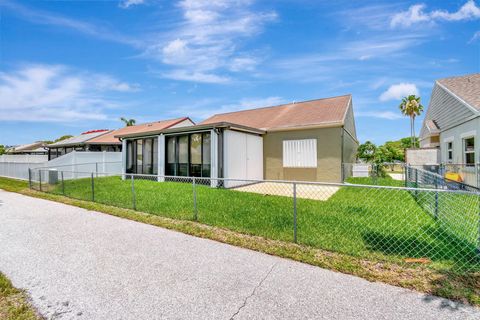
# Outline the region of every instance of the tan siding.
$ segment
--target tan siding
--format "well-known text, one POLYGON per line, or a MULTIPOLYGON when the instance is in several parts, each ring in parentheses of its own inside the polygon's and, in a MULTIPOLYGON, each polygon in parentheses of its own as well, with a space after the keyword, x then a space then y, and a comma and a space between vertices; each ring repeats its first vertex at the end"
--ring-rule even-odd
MULTIPOLYGON (((356 161, 357 152, 358 146, 358 142, 351 137, 351 136, 346 133, 344 133, 343 138, 343 163, 348 163, 346 164, 355 163, 356 161)), ((345 174, 349 173, 350 171, 349 170, 345 170, 345 174)), ((342 178, 348 178, 348 176, 346 176, 342 178)))
POLYGON ((344 126, 347 131, 356 139, 357 139, 356 132, 356 128, 355 124, 353 108, 351 100, 350 102, 345 119, 344 126))
POLYGON ((342 134, 343 128, 339 127, 335 128, 327 128, 295 131, 275 132, 269 132, 264 135, 264 163, 265 179, 282 180, 316 181, 329 182, 341 182, 341 176, 342 140, 342 134), (317 168, 283 168, 282 158, 283 154, 283 140, 293 140, 295 139, 317 139, 317 154, 318 164, 317 168))

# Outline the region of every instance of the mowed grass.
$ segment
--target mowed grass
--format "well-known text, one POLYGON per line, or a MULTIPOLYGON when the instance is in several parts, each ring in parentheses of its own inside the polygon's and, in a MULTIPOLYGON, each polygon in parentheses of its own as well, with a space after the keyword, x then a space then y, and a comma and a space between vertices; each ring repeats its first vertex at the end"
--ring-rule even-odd
POLYGON ((40 318, 31 306, 27 301, 27 297, 24 292, 13 287, 11 282, 0 272, 0 319, 9 320, 39 320, 40 318))
MULTIPOLYGON (((297 237, 298 243, 321 249, 362 257, 372 257, 399 262, 406 258, 426 258, 432 261, 432 266, 440 268, 477 268, 479 263, 476 248, 478 232, 474 209, 478 207, 478 197, 467 207, 452 199, 452 195, 440 193, 439 200, 444 218, 437 221, 425 203, 435 201, 433 193, 422 192, 415 198, 410 191, 346 186, 341 188, 326 201, 297 199, 297 237)), ((191 183, 169 182, 159 182, 148 180, 134 180, 135 195, 133 199, 132 180, 123 180, 119 177, 94 178, 94 200, 99 203, 126 208, 135 208, 140 211, 174 219, 193 220, 195 216, 200 223, 275 240, 294 241, 294 214, 292 197, 268 195, 269 190, 265 189, 265 194, 240 192, 233 189, 213 188, 201 185, 196 186, 197 209, 195 214, 193 202, 193 187, 191 183)), ((84 200, 93 200, 91 179, 66 180, 63 189, 60 184, 49 188, 50 192, 84 200)), ((404 182, 388 179, 355 178, 348 181, 353 184, 376 184, 388 186, 402 186, 404 182)), ((332 187, 324 186, 313 192, 323 193, 332 187)), ((306 186, 299 184, 296 189, 300 191, 306 186)))

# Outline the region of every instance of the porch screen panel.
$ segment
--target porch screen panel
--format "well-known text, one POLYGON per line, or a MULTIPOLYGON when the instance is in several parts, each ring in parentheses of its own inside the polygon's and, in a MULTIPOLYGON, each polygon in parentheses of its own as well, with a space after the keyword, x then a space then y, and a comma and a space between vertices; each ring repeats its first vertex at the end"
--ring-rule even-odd
POLYGON ((180 136, 178 139, 178 170, 177 175, 182 176, 188 176, 189 172, 189 159, 188 152, 189 154, 188 136, 180 136))
POLYGON ((170 137, 168 138, 167 139, 167 145, 166 174, 169 175, 173 175, 173 176, 177 175, 177 171, 176 166, 177 163, 176 158, 176 137, 170 137))
POLYGON ((152 139, 145 139, 143 143, 144 143, 143 158, 143 167, 142 172, 145 174, 152 174, 152 170, 153 156, 152 151, 153 153, 153 146, 152 139))
POLYGON ((152 173, 154 174, 158 174, 158 138, 154 138, 153 141, 153 166, 152 173))
POLYGON ((136 173, 142 174, 143 172, 143 140, 139 139, 140 140, 136 140, 136 173))
POLYGON ((199 177, 201 176, 202 154, 202 135, 200 134, 192 134, 190 137, 190 175, 193 176, 199 177))
POLYGON ((203 134, 202 145, 203 143, 202 152, 202 177, 210 177, 211 171, 211 137, 210 133, 205 133, 203 134))
POLYGON ((126 161, 127 161, 126 165, 126 169, 127 173, 132 173, 134 168, 134 154, 133 145, 134 145, 132 141, 127 141, 126 146, 127 157, 126 161))

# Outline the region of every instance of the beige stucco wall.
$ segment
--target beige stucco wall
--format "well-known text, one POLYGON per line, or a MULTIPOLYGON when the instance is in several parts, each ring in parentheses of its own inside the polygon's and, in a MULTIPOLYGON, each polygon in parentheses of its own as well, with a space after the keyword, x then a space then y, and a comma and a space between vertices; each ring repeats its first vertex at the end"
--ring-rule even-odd
POLYGON ((264 135, 264 173, 265 179, 282 180, 314 181, 329 182, 341 182, 342 137, 343 128, 339 127, 334 128, 327 128, 303 130, 276 132, 269 132, 264 135), (317 139, 317 158, 318 164, 317 168, 283 168, 283 140, 295 140, 297 139, 317 139))

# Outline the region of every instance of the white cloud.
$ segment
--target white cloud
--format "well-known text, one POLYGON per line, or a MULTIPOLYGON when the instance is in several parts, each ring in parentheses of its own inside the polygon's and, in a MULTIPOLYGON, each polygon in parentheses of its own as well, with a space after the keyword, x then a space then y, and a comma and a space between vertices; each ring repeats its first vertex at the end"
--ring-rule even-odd
POLYGON ((169 72, 161 73, 161 76, 167 78, 175 80, 186 81, 190 81, 194 82, 205 83, 222 84, 230 82, 230 78, 211 73, 207 73, 194 71, 191 72, 187 70, 178 69, 169 72))
POLYGON ((377 118, 391 120, 395 120, 403 118, 403 117, 399 112, 385 111, 362 111, 360 112, 356 112, 355 116, 362 117, 377 118))
POLYGON ((404 97, 410 95, 419 95, 419 91, 416 85, 412 83, 398 83, 400 84, 395 84, 390 86, 386 91, 382 93, 380 97, 380 101, 399 100, 400 100, 404 97))
POLYGON ((144 55, 159 60, 167 66, 172 66, 172 70, 162 73, 165 77, 177 80, 194 81, 199 81, 214 83, 225 83, 229 72, 251 71, 256 66, 258 59, 247 52, 238 53, 242 40, 261 32, 265 23, 276 19, 276 14, 272 12, 259 12, 251 10, 250 5, 254 2, 249 0, 215 0, 211 1, 201 0, 184 0, 176 4, 182 14, 182 22, 174 26, 172 31, 159 35, 161 40, 152 42, 145 51, 144 55))
POLYGON ((475 33, 470 40, 469 43, 472 43, 478 40, 479 38, 480 40, 480 30, 476 32, 475 33))
POLYGON ((480 18, 480 9, 473 0, 468 0, 457 12, 449 12, 445 10, 436 10, 429 12, 425 12, 426 4, 417 4, 410 6, 408 10, 396 14, 391 18, 390 25, 392 27, 409 27, 414 24, 421 23, 432 23, 438 20, 453 21, 472 20, 480 18))
POLYGON ((0 120, 7 121, 53 121, 70 122, 86 120, 102 120, 107 119, 105 109, 119 107, 113 99, 108 99, 108 92, 115 91, 125 92, 134 90, 135 86, 115 80, 112 76, 76 71, 61 65, 30 65, 13 71, 0 73, 0 120))
POLYGON ((126 9, 130 7, 130 6, 143 4, 146 1, 142 0, 124 0, 119 3, 119 7, 126 9))
POLYGON ((450 13, 444 10, 437 10, 432 12, 431 15, 432 19, 440 19, 450 21, 472 20, 480 18, 480 8, 476 6, 475 2, 472 0, 467 1, 457 12, 450 13))
POLYGON ((136 47, 140 47, 141 41, 121 34, 111 30, 107 27, 99 25, 96 25, 83 21, 66 17, 46 11, 30 8, 14 2, 6 1, 0 1, 0 8, 12 11, 15 14, 32 23, 43 25, 60 27, 63 29, 69 29, 90 36, 100 39, 130 45, 136 47))

